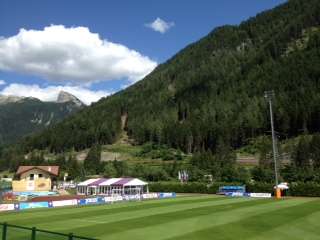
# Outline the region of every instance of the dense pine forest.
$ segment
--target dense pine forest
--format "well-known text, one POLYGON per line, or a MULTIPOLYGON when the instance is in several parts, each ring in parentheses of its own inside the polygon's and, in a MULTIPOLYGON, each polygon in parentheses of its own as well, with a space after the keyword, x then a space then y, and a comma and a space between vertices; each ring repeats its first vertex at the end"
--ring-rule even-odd
MULTIPOLYGON (((185 153, 195 153, 191 161, 195 172, 199 169, 201 174, 201 170, 222 168, 226 165, 232 166, 234 159, 233 151, 247 145, 252 140, 264 135, 270 135, 270 122, 267 103, 264 97, 264 90, 275 90, 274 104, 275 124, 279 141, 303 135, 315 135, 314 139, 306 140, 310 154, 319 150, 319 139, 316 134, 320 129, 320 0, 290 0, 289 2, 269 11, 264 12, 236 26, 225 26, 215 29, 204 38, 188 46, 165 63, 161 64, 150 74, 142 80, 128 88, 104 99, 84 109, 56 125, 38 134, 26 138, 16 145, 1 151, 8 156, 11 150, 23 154, 38 149, 60 154, 71 149, 77 151, 100 145, 114 143, 125 130, 138 146, 149 142, 181 150, 185 153)), ((306 164, 312 157, 303 155, 307 147, 300 146, 302 153, 296 152, 295 165, 306 164)), ((263 179, 257 179, 267 171, 258 173, 262 169, 256 169, 254 175, 257 180, 272 181, 272 177, 267 176, 263 179)), ((216 177, 226 176, 224 180, 229 180, 226 175, 235 175, 229 171, 216 177)), ((291 169, 286 169, 285 176, 290 176, 291 169)), ((231 180, 244 180, 240 178, 231 180)))

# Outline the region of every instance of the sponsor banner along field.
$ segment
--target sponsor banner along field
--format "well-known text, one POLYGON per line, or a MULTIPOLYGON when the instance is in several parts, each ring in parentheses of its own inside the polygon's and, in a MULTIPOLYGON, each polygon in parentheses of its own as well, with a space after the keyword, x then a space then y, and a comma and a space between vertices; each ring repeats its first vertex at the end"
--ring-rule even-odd
POLYGON ((10 211, 15 209, 14 204, 0 204, 0 211, 10 211))
POLYGON ((19 203, 19 210, 21 210, 33 208, 47 208, 49 207, 49 203, 47 202, 27 202, 25 203, 19 203))
POLYGON ((238 192, 225 192, 224 195, 230 197, 243 197, 260 198, 271 198, 272 196, 272 194, 270 193, 254 193, 238 192))
POLYGON ((22 226, 35 227, 48 230, 69 233, 101 239, 112 240, 139 240, 143 239, 162 240, 189 240, 193 239, 236 240, 242 239, 257 240, 268 240, 272 239, 283 240, 291 239, 296 240, 304 239, 313 240, 319 239, 320 233, 320 198, 296 198, 277 200, 270 198, 266 199, 256 198, 230 198, 222 196, 211 196, 205 195, 201 196, 184 197, 143 201, 125 202, 121 204, 111 204, 93 205, 89 207, 73 208, 75 207, 44 209, 33 209, 28 211, 0 213, 0 219, 9 223, 22 226))
POLYGON ((37 202, 25 202, 13 204, 0 204, 0 211, 4 211, 21 210, 36 208, 50 208, 66 206, 71 206, 80 205, 78 206, 110 203, 124 201, 136 201, 145 199, 160 198, 172 198, 176 197, 176 193, 148 193, 150 194, 136 195, 126 195, 122 196, 118 195, 105 197, 85 198, 81 199, 72 199, 55 201, 37 202))
POLYGON ((78 203, 76 199, 71 199, 69 200, 64 200, 56 201, 52 201, 52 206, 54 207, 69 206, 73 206, 78 204, 78 203))

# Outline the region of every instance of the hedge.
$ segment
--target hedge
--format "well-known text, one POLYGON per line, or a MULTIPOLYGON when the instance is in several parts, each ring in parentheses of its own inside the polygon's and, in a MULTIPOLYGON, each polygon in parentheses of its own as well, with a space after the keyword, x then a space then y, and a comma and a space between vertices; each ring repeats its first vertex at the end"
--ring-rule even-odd
POLYGON ((203 183, 193 182, 183 184, 176 182, 178 183, 172 182, 158 182, 154 183, 150 183, 149 186, 149 190, 152 192, 167 192, 186 193, 208 193, 208 189, 207 184, 203 183))
POLYGON ((319 183, 307 182, 308 183, 300 182, 296 182, 298 183, 294 183, 290 184, 289 194, 292 196, 299 196, 316 197, 320 197, 320 185, 319 183))
MULTIPOLYGON (((182 184, 178 182, 156 182, 149 184, 149 188, 151 192, 165 192, 188 193, 200 193, 213 194, 217 193, 220 186, 231 185, 239 186, 245 184, 237 183, 216 182, 209 185, 205 183, 197 182, 191 182, 182 184)), ((295 196, 320 197, 320 184, 311 182, 303 183, 305 182, 294 183, 290 184, 290 188, 286 195, 295 196)), ((274 193, 274 187, 273 189, 274 184, 270 183, 258 182, 253 183, 246 183, 246 191, 249 192, 264 193, 262 192, 269 193, 274 193)))
POLYGON ((182 184, 178 182, 157 182, 153 183, 149 183, 149 190, 152 192, 166 192, 187 193, 216 193, 218 190, 220 186, 229 185, 240 185, 242 184, 236 183, 227 183, 217 182, 213 184, 209 185, 205 183, 198 182, 194 182, 184 183, 182 184))
POLYGON ((248 192, 265 193, 273 193, 274 191, 274 184, 270 183, 260 182, 255 182, 253 183, 247 183, 246 186, 246 191, 248 192))

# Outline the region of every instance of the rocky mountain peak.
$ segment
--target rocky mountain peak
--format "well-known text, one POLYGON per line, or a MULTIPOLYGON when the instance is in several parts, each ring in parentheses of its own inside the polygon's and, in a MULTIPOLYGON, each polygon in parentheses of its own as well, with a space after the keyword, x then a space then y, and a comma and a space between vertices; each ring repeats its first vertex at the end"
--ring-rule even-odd
POLYGON ((77 106, 81 106, 84 105, 82 101, 81 101, 76 97, 73 95, 69 93, 64 91, 60 91, 58 95, 57 102, 59 103, 72 102, 76 104, 77 106))
POLYGON ((8 95, 0 95, 0 105, 10 103, 17 102, 23 99, 23 97, 8 95))

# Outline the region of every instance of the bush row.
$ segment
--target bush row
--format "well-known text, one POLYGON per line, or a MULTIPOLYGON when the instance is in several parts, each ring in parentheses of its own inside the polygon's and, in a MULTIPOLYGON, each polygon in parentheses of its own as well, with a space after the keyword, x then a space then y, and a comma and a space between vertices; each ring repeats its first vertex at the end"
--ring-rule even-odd
MULTIPOLYGON (((156 182, 149 184, 149 188, 151 192, 165 192, 188 193, 201 193, 212 194, 217 193, 220 186, 232 185, 237 186, 244 185, 240 183, 234 183, 218 182, 211 184, 196 182, 185 183, 183 184, 176 182, 156 182)), ((298 182, 290 184, 290 188, 285 195, 296 196, 320 197, 320 184, 311 182, 303 183, 305 182, 298 182)), ((273 183, 256 182, 254 183, 246 183, 246 191, 249 192, 264 193, 262 192, 269 193, 273 193, 273 183)))
POLYGON ((318 183, 309 182, 305 183, 301 182, 297 182, 299 183, 294 183, 290 185, 290 187, 289 194, 292 196, 298 196, 315 197, 320 197, 320 184, 318 183))

